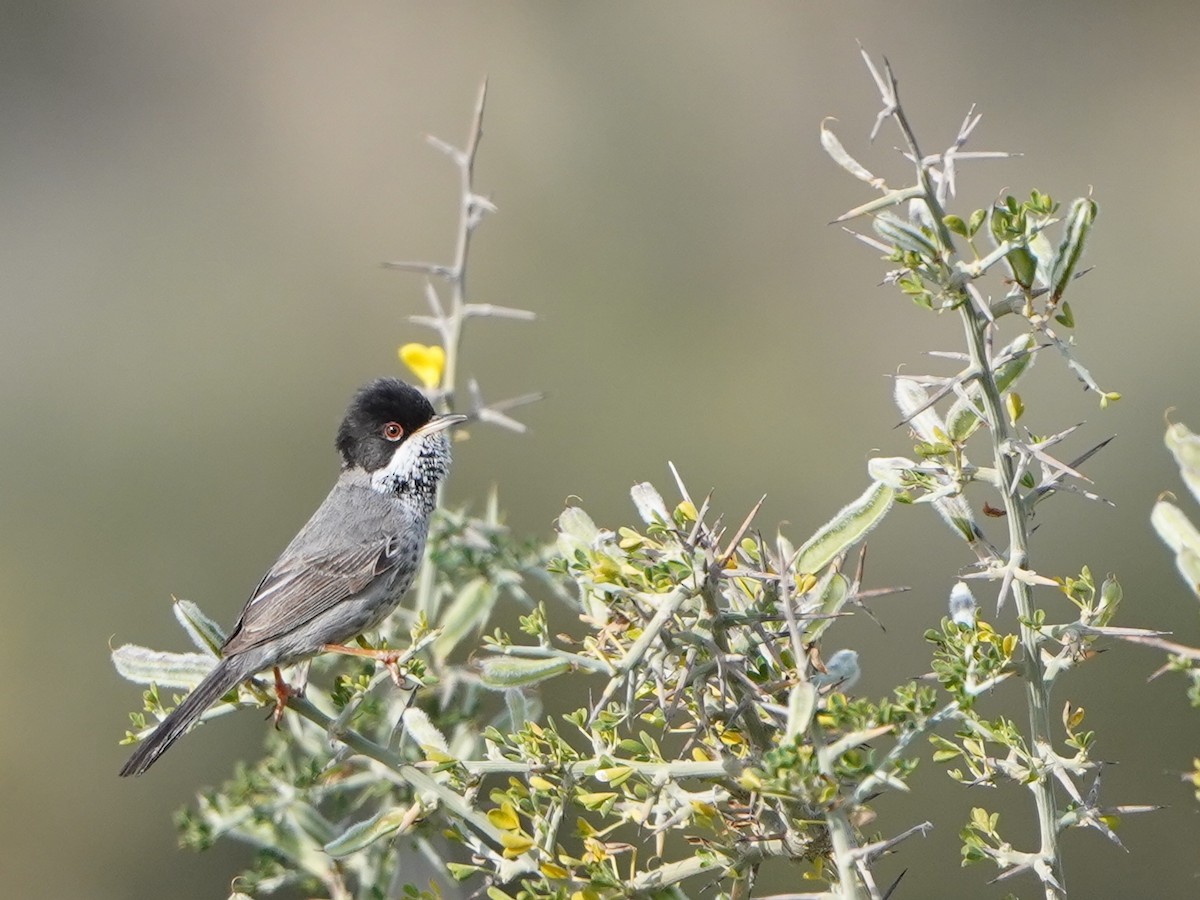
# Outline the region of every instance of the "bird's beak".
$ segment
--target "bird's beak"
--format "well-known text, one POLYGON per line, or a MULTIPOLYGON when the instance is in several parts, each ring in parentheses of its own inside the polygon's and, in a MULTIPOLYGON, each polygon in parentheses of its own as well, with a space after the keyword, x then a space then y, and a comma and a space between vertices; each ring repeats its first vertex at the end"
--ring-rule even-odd
POLYGON ((444 430, 467 420, 467 416, 459 414, 446 414, 444 415, 436 415, 425 424, 412 433, 412 437, 421 436, 427 436, 444 430))

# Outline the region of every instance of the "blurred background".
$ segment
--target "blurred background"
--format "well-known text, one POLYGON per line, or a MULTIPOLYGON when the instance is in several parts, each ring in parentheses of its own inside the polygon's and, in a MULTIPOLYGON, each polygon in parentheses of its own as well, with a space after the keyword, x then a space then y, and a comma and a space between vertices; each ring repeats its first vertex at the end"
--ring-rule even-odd
MULTIPOLYGON (((1087 468, 1116 510, 1064 495, 1041 509, 1034 564, 1055 574, 1118 571, 1126 594, 1120 624, 1156 625, 1200 644, 1196 607, 1146 520, 1157 493, 1182 488, 1161 441, 1164 410, 1200 428, 1192 262, 1200 83, 1200 7, 1190 3, 655 3, 263 4, 11 2, 0 11, 0 608, 9 638, 1 658, 0 869, 10 897, 223 898, 250 850, 225 844, 201 856, 176 850, 171 813, 259 746, 265 723, 247 713, 194 733, 144 779, 119 781, 120 738, 141 693, 111 670, 108 647, 126 641, 183 650, 169 599, 187 596, 225 624, 334 478, 333 430, 352 390, 371 376, 400 373, 396 346, 432 338, 404 318, 424 310, 421 279, 379 267, 388 258, 449 260, 457 201, 456 172, 421 136, 463 142, 480 80, 492 88, 477 181, 501 210, 479 232, 470 273, 475 300, 536 309, 538 323, 471 322, 462 365, 492 399, 543 389, 549 399, 520 411, 529 435, 478 428, 457 450, 449 501, 479 505, 495 483, 516 532, 548 537, 566 498, 576 494, 598 522, 614 527, 633 518, 628 486, 649 478, 673 501, 667 460, 735 521, 765 492, 759 526, 800 540, 865 487, 867 457, 912 452, 890 398, 889 373, 941 371, 922 351, 960 347, 957 319, 922 313, 879 282, 886 265, 828 221, 874 195, 831 164, 817 143, 820 119, 833 115, 846 148, 896 184, 909 178, 891 125, 867 147, 878 99, 854 41, 893 61, 909 115, 929 152, 949 145, 972 102, 985 114, 972 147, 1023 151, 1023 158, 963 166, 959 212, 1036 187, 1065 202, 1092 189, 1102 209, 1087 260, 1098 268, 1072 290, 1082 357, 1102 384, 1125 398, 1106 412, 1047 354, 1023 387, 1029 428, 1046 433, 1087 419, 1069 453, 1114 433, 1119 438, 1087 468)), ((1055 698, 1083 704, 1098 735, 1108 802, 1165 804, 1168 810, 1122 823, 1127 855, 1091 831, 1066 836, 1069 885, 1076 896, 1195 897, 1197 804, 1179 776, 1200 749, 1200 722, 1175 679, 1145 683, 1161 656, 1121 645, 1073 676, 1055 698)), ((874 606, 886 632, 864 617, 838 625, 829 648, 860 648, 867 694, 927 668, 923 629, 937 624, 965 550, 926 509, 898 508, 871 540, 868 581, 914 588, 874 606)), ((968 793, 926 766, 911 796, 881 799, 877 827, 889 835, 929 817, 942 825, 882 865, 891 876, 909 869, 897 897, 1033 895, 1031 881, 987 886, 993 869, 959 869, 957 830, 974 804, 1002 811, 1001 827, 1031 836, 1032 806, 1018 791, 968 793)), ((775 890, 799 889, 779 870, 775 890)))

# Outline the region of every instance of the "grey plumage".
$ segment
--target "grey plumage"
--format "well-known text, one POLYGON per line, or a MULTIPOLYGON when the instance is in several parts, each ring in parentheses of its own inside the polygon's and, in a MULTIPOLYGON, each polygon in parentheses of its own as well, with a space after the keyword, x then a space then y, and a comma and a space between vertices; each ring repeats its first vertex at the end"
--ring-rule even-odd
POLYGON ((239 653, 267 642, 277 642, 282 665, 315 653, 323 644, 340 643, 376 626, 392 612, 411 583, 424 548, 432 499, 394 494, 384 495, 370 486, 362 470, 346 470, 304 528, 295 537, 252 595, 223 648, 223 653, 239 653))
POLYGON ((286 665, 316 654, 326 644, 343 644, 379 624, 394 610, 410 586, 422 556, 438 484, 449 471, 450 447, 445 429, 463 416, 436 416, 422 394, 397 379, 381 379, 359 390, 339 428, 337 444, 343 458, 343 470, 328 496, 280 556, 251 595, 223 648, 220 662, 135 751, 120 772, 122 776, 142 774, 158 759, 210 705, 250 675, 269 667, 286 665), (398 429, 400 437, 384 436, 398 429))

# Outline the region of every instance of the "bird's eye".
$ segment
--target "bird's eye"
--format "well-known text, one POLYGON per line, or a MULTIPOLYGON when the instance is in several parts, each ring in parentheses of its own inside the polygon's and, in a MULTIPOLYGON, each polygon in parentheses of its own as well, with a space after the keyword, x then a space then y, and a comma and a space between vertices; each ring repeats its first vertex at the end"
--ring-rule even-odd
POLYGON ((404 435, 404 430, 401 425, 395 422, 390 422, 382 427, 382 435, 389 441, 396 442, 404 435))

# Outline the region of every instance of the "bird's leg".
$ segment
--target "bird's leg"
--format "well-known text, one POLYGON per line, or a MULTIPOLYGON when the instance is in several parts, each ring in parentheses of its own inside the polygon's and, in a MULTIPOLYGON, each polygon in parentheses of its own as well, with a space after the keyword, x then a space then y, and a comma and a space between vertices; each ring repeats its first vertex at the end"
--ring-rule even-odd
POLYGON ((290 697, 302 696, 303 690, 292 687, 284 680, 279 666, 273 666, 275 703, 271 716, 274 725, 277 730, 290 697))
POLYGON ((372 659, 382 664, 387 670, 397 686, 403 686, 404 678, 399 669, 398 660, 402 654, 401 650, 390 649, 384 650, 367 647, 354 647, 338 644, 324 644, 321 649, 326 652, 340 653, 361 658, 372 659))

